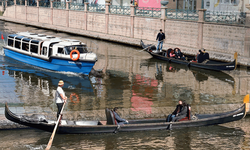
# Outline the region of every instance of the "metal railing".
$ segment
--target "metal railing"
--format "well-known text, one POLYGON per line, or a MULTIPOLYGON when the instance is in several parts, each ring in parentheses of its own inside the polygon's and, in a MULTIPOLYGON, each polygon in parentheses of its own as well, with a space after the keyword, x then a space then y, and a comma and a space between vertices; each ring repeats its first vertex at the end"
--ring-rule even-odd
POLYGON ((105 5, 88 5, 88 11, 91 12, 96 12, 105 13, 105 5))
POLYGON ((50 1, 48 0, 42 0, 44 1, 39 1, 39 7, 50 7, 50 1))
MULTIPOLYGON (((245 25, 246 21, 246 14, 245 12, 241 12, 233 11, 229 12, 209 11, 205 11, 204 16, 204 21, 209 22, 220 23, 245 25)), ((198 10, 194 10, 172 9, 166 9, 166 18, 171 19, 178 19, 187 20, 198 21, 199 17, 198 10)), ((161 16, 161 8, 138 7, 135 7, 135 15, 138 16, 151 17, 160 18, 161 16)), ((131 15, 131 8, 130 6, 126 6, 110 5, 109 8, 109 12, 112 14, 127 15, 131 15)), ((106 5, 90 4, 86 7, 89 12, 94 12, 105 13, 106 5)), ((36 7, 38 1, 40 7, 50 7, 50 0, 44 0, 40 1, 36 0, 27 0, 27 5, 36 7)), ((85 10, 84 3, 79 3, 71 2, 73 3, 69 3, 69 9, 72 10, 84 11, 85 10)), ((66 2, 53 2, 53 8, 58 9, 66 9, 66 2)), ((16 0, 16 4, 19 5, 25 5, 25 0, 16 0)), ((8 0, 7 2, 7 6, 11 6, 14 5, 14 0, 8 0)))
POLYGON ((222 23, 229 24, 245 24, 246 17, 246 13, 244 12, 227 12, 211 11, 206 11, 204 15, 205 17, 205 21, 210 22, 222 23))
POLYGON ((112 14, 128 15, 132 14, 131 13, 131 7, 129 6, 125 6, 111 5, 109 8, 109 12, 112 14))
POLYGON ((169 19, 177 19, 188 20, 192 20, 197 21, 199 18, 198 11, 196 10, 191 10, 175 9, 167 9, 166 12, 166 17, 169 19))
POLYGON ((60 9, 66 9, 66 2, 53 2, 53 8, 60 9))
POLYGON ((84 11, 85 10, 84 5, 84 3, 79 3, 71 2, 73 3, 69 3, 69 9, 72 10, 84 11))
POLYGON ((36 8, 37 5, 37 1, 35 0, 27 0, 27 6, 35 6, 36 8))
POLYGON ((161 16, 161 8, 157 8, 143 7, 136 7, 135 10, 135 15, 138 16, 152 17, 156 17, 160 18, 161 16))
POLYGON ((25 5, 25 0, 16 0, 16 5, 25 5))
POLYGON ((14 1, 7 1, 7 6, 11 6, 14 5, 14 1))

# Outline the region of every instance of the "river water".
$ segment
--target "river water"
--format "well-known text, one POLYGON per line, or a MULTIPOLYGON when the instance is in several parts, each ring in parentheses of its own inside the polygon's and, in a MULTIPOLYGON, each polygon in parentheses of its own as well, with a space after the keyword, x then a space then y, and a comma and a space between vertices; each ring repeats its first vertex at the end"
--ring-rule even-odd
MULTIPOLYGON (((181 65, 171 64, 151 58, 151 56, 145 52, 141 52, 139 48, 73 35, 40 29, 33 27, 5 22, 1 22, 0 31, 6 39, 7 34, 25 31, 47 34, 55 36, 79 40, 87 44, 98 56, 98 61, 93 68, 96 70, 102 70, 105 74, 101 77, 89 76, 85 76, 73 73, 62 73, 50 71, 24 64, 4 56, 2 48, 3 40, 0 40, 0 115, 4 115, 4 105, 6 101, 14 113, 30 115, 34 113, 38 114, 42 113, 51 118, 55 117, 57 109, 53 99, 53 94, 60 79, 64 80, 65 84, 63 88, 68 98, 68 102, 65 108, 65 113, 64 118, 72 120, 105 120, 104 108, 120 107, 120 116, 127 119, 148 118, 161 118, 172 112, 179 99, 185 99, 192 107, 192 113, 213 113, 232 110, 239 106, 242 103, 244 96, 250 92, 250 79, 249 70, 245 67, 241 67, 233 71, 221 72, 209 71, 187 67, 181 65)), ((247 116, 242 120, 218 126, 200 127, 171 130, 109 134, 85 135, 56 135, 51 149, 126 149, 237 149, 249 149, 250 141, 249 124, 250 118, 247 116)), ((49 133, 34 129, 17 129, 15 130, 0 130, 0 134, 1 140, 0 149, 22 150, 31 149, 44 149, 52 133, 49 133)))

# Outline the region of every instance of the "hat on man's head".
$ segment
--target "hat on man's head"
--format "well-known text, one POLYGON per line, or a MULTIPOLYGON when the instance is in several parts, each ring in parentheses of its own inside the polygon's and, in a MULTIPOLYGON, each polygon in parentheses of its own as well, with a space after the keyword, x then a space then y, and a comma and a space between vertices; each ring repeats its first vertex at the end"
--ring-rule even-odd
POLYGON ((162 29, 159 30, 162 31, 162 29))
POLYGON ((64 85, 64 84, 63 80, 60 80, 58 84, 59 85, 64 85))

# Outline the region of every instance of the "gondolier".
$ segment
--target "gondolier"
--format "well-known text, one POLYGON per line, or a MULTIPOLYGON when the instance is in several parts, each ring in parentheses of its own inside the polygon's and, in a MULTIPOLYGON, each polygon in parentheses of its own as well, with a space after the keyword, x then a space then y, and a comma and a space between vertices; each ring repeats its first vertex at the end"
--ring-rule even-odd
POLYGON ((162 52, 163 43, 165 38, 165 34, 161 31, 163 30, 161 28, 160 31, 157 35, 156 40, 158 40, 157 49, 156 47, 156 52, 159 52, 159 45, 160 47, 160 52, 162 52))
POLYGON ((60 80, 58 84, 58 85, 55 95, 55 99, 58 110, 57 113, 57 118, 58 118, 64 103, 66 103, 67 99, 67 96, 66 98, 65 93, 62 88, 64 85, 64 84, 63 80, 60 80))

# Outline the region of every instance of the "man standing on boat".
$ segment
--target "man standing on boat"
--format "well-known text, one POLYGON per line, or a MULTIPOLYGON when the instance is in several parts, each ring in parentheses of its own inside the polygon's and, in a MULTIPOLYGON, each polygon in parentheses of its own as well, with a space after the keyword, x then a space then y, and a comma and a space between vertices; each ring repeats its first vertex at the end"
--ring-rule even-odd
POLYGON ((62 88, 64 85, 64 84, 63 80, 60 80, 58 84, 58 85, 55 95, 55 99, 58 110, 57 113, 57 119, 59 116, 64 103, 66 103, 67 99, 67 96, 66 98, 65 93, 62 88))
POLYGON ((156 40, 158 40, 158 42, 156 50, 157 53, 159 50, 159 45, 160 47, 160 52, 162 52, 163 43, 165 38, 165 34, 161 31, 163 30, 161 28, 160 31, 157 35, 156 40))

